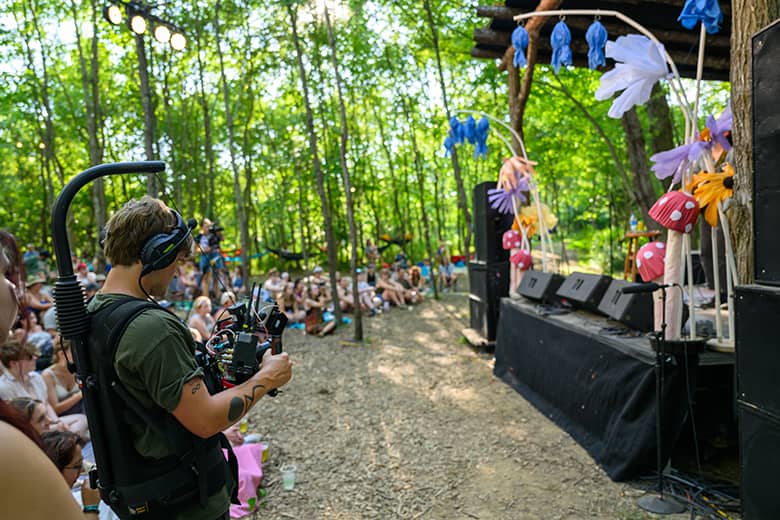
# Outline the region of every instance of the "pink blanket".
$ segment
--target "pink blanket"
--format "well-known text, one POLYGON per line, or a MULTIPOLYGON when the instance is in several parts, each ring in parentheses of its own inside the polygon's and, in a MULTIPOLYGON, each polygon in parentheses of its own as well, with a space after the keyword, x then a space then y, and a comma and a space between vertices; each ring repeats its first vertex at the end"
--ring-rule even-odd
POLYGON ((258 495, 258 488, 261 482, 263 476, 262 465, 262 455, 264 446, 261 444, 246 444, 232 447, 238 462, 238 496, 241 503, 238 505, 232 504, 230 507, 230 518, 241 518, 250 514, 256 510, 260 502, 258 495), (254 509, 249 506, 250 499, 254 499, 254 509))

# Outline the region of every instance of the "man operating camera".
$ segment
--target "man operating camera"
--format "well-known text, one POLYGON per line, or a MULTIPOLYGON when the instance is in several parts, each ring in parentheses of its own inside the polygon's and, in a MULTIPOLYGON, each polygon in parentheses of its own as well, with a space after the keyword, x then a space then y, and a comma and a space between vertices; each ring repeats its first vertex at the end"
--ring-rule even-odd
MULTIPOLYGON (((144 505, 131 511, 142 515, 137 518, 182 518, 212 520, 227 517, 234 482, 227 471, 220 443, 215 441, 223 430, 238 421, 270 390, 284 385, 291 378, 291 363, 286 353, 275 355, 266 353, 259 371, 243 384, 211 395, 205 386, 203 369, 195 363, 193 339, 187 327, 176 316, 161 308, 143 308, 129 323, 116 343, 116 352, 111 362, 121 385, 142 409, 128 406, 122 417, 101 418, 101 425, 112 419, 121 423, 112 430, 121 434, 123 421, 133 446, 123 446, 123 450, 135 450, 140 457, 126 459, 144 461, 145 467, 137 469, 137 475, 160 467, 159 473, 145 478, 133 491, 147 490, 155 495, 146 502, 142 495, 136 502, 144 505), (160 418, 146 422, 138 417, 160 418), (160 482, 153 490, 148 482, 160 482), (157 489, 168 485, 171 491, 157 489)), ((101 314, 156 296, 163 296, 174 275, 177 263, 189 258, 193 243, 189 228, 178 214, 157 199, 147 196, 126 203, 106 225, 105 255, 113 265, 102 289, 89 304, 94 329, 101 326, 101 314)), ((91 345, 91 355, 101 356, 95 346, 91 345)))
POLYGON ((202 295, 206 296, 210 296, 210 284, 211 272, 215 271, 214 282, 216 285, 216 277, 225 269, 224 260, 221 254, 220 247, 220 243, 223 239, 222 234, 223 228, 207 218, 203 218, 201 222, 201 233, 197 236, 198 247, 201 251, 199 268, 202 274, 202 279, 201 283, 202 295))

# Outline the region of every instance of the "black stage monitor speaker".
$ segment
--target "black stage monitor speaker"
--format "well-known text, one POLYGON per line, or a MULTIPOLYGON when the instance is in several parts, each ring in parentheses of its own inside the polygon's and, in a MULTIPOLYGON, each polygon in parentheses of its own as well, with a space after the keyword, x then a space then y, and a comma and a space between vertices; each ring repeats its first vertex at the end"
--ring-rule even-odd
POLYGON ((777 381, 780 373, 780 350, 778 342, 776 325, 780 316, 780 288, 754 285, 737 287, 735 304, 737 393, 739 399, 753 404, 780 417, 780 386, 777 381))
POLYGON ((777 475, 780 462, 780 418, 764 413, 757 409, 740 402, 738 409, 738 417, 740 433, 740 467, 742 518, 746 520, 780 519, 780 502, 777 498, 777 475))
POLYGON ((752 72, 753 92, 753 167, 754 171, 753 194, 753 210, 755 269, 755 281, 764 284, 780 285, 780 243, 777 239, 777 226, 780 221, 780 102, 780 36, 780 20, 759 32, 753 38, 753 68, 752 72))
POLYGON ((774 325, 780 315, 780 288, 752 285, 736 287, 736 351, 737 397, 739 417, 741 478, 743 518, 748 519, 780 518, 780 503, 777 499, 777 473, 780 466, 780 386, 776 383, 780 369, 780 350, 774 325))
POLYGON ((599 312, 598 307, 612 279, 608 276, 575 272, 568 276, 556 293, 559 298, 564 302, 572 306, 595 312, 599 312))
POLYGON ((509 279, 509 266, 508 262, 489 264, 478 262, 469 262, 470 306, 470 326, 481 333, 483 337, 489 341, 495 341, 500 308, 500 298, 508 295, 509 279))
POLYGON ((622 280, 612 280, 598 306, 599 311, 613 319, 619 321, 631 328, 644 332, 651 332, 654 326, 652 297, 651 293, 633 294, 622 294, 622 288, 635 284, 622 280))
POLYGON ((529 270, 524 273, 517 291, 523 296, 529 299, 547 304, 551 304, 557 301, 556 293, 564 280, 563 276, 556 274, 533 270, 529 270))
POLYGON ((512 215, 506 215, 498 212, 491 207, 488 200, 488 190, 496 187, 496 183, 492 181, 478 184, 473 191, 475 257, 477 261, 490 263, 507 262, 509 258, 509 251, 503 249, 502 242, 504 232, 510 229, 513 221, 512 215))

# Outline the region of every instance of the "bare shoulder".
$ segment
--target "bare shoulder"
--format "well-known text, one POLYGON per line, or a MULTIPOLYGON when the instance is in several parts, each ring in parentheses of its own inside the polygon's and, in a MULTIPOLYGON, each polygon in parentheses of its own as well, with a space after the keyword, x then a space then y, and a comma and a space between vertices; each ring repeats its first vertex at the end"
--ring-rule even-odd
POLYGON ((0 488, 3 492, 0 496, 0 511, 12 518, 20 520, 46 518, 56 518, 65 520, 83 519, 83 515, 71 495, 63 478, 54 465, 38 447, 21 432, 4 422, 0 421, 0 458, 5 468, 17 468, 13 471, 0 471, 0 488), (41 490, 46 490, 46 500, 41 500, 41 490))

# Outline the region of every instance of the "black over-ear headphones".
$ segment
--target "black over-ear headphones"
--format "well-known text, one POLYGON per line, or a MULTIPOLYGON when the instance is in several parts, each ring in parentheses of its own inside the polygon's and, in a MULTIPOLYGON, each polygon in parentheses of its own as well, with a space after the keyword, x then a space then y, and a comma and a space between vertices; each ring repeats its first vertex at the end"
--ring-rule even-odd
MULTIPOLYGON (((142 265, 141 277, 153 271, 163 269, 172 264, 176 259, 179 247, 182 245, 189 235, 194 225, 190 226, 186 223, 177 211, 171 210, 176 219, 176 226, 168 233, 161 233, 151 236, 145 243, 140 252, 140 258, 142 265)), ((190 224, 194 224, 194 219, 190 219, 190 224)))

